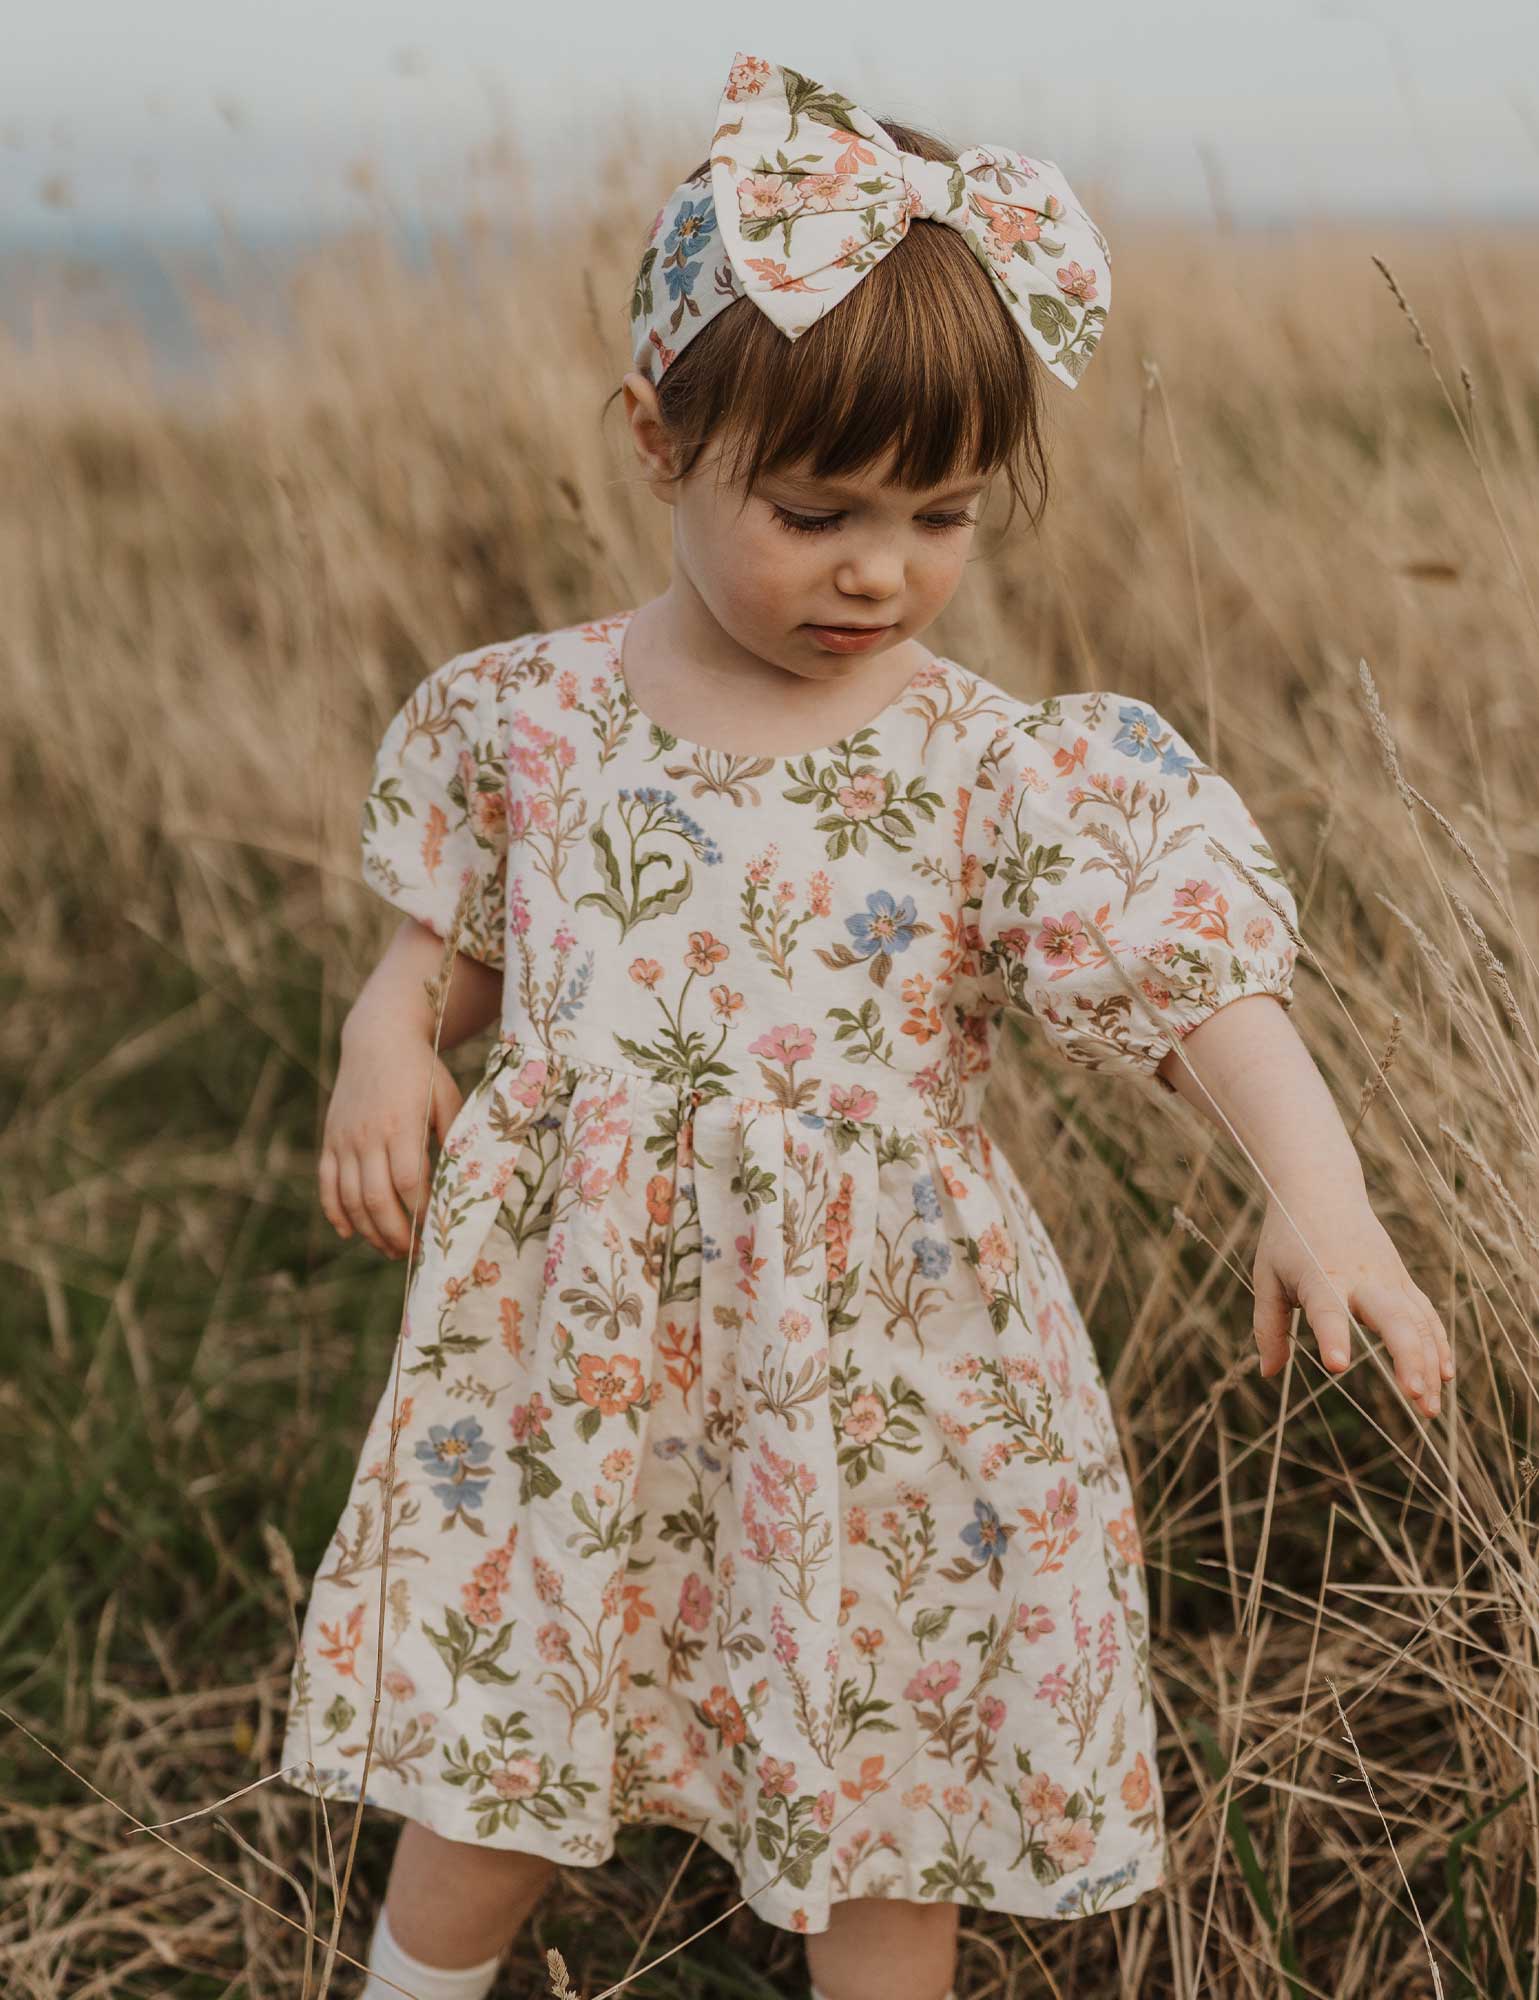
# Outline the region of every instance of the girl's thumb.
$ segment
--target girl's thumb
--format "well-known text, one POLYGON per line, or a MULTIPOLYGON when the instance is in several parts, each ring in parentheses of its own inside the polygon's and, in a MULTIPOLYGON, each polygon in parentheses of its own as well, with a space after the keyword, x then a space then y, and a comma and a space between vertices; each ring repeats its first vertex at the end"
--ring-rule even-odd
POLYGON ((430 1108, 430 1121, 439 1146, 444 1144, 463 1099, 460 1089, 449 1071, 440 1064, 435 1076, 430 1108))

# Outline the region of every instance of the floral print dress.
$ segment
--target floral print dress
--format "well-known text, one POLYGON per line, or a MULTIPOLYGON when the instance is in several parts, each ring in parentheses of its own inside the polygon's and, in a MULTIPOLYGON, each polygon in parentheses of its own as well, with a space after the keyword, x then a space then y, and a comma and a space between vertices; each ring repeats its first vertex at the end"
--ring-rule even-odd
POLYGON ((660 1821, 698 1835, 730 1863, 758 1915, 782 1929, 821 1932, 838 1900, 885 1896, 1068 1919, 1128 1903, 1165 1879, 1146 1589, 1133 1495, 1097 1358, 1051 1239, 981 1115, 1000 1027, 1016 1011, 1066 1063, 1170 1089, 1154 1072, 1173 1042, 1220 1006, 1257 992, 1291 1005, 1293 898, 1245 804, 1166 719, 1137 698, 1095 691, 1025 702, 950 659, 933 659, 869 724, 830 747, 792 756, 732 754, 668 736, 632 703, 622 669, 627 612, 466 652, 427 676, 388 727, 363 815, 366 880, 388 900, 505 975, 500 1032, 440 1151, 397 1351, 307 1608, 282 1757, 291 1783, 332 1800, 366 1799, 453 1838, 597 1865, 622 1825, 660 1821), (394 1474, 386 1574, 383 1525, 394 1405, 394 1474), (382 1694, 367 1779, 364 1756, 377 1673, 382 1694))

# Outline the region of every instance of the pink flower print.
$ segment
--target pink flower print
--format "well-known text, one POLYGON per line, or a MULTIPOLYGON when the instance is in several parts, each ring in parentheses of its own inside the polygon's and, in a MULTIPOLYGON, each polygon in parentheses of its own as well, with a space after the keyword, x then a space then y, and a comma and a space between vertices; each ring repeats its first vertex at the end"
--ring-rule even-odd
POLYGON ((514 1756, 501 1768, 489 1773, 489 1781, 493 1790, 503 1799, 523 1799, 538 1791, 540 1783, 540 1760, 531 1755, 514 1756))
POLYGON ((851 1636, 851 1645, 860 1657, 867 1660, 876 1659, 885 1640, 885 1636, 878 1628, 863 1626, 856 1629, 851 1636))
POLYGON ((812 1055, 815 1045, 815 1030, 790 1024, 767 1031, 749 1044, 749 1052, 789 1066, 812 1055))
POLYGON ((776 898, 782 907, 790 904, 795 898, 795 884, 789 880, 783 880, 777 885, 776 898))
POLYGON ((1003 1701, 993 1696, 983 1696, 978 1701, 978 1716, 982 1727, 992 1733, 996 1733, 1002 1728, 1007 1712, 1003 1701))
POLYGON ((1065 1475, 1047 1494, 1047 1516, 1052 1527, 1060 1530, 1073 1524, 1078 1517, 1078 1490, 1065 1475))
POLYGON ((553 1236, 542 1269, 543 1282, 548 1286, 555 1282, 564 1248, 564 1231, 558 1231, 553 1236))
POLYGON ((1016 1629, 1029 1643, 1055 1630, 1056 1624, 1048 1608, 1043 1605, 1029 1606, 1021 1605, 1017 1612, 1016 1629))
POLYGON ((957 1660, 927 1663, 913 1675, 904 1689, 904 1698, 913 1702, 940 1701, 957 1687, 961 1677, 961 1666, 957 1660))
POLYGON ((1208 939, 1228 943, 1230 939, 1227 919, 1229 906, 1226 898, 1211 882, 1192 877, 1176 891, 1171 921, 1208 939))
MULTIPOLYGON (((558 704, 562 709, 569 710, 577 704, 578 696, 578 685, 576 675, 568 669, 558 674, 557 683, 558 704)), ((663 212, 659 211, 658 223, 663 212)), ((654 236, 657 227, 654 222, 654 236)))
POLYGON ((813 915, 823 917, 829 915, 832 898, 832 882, 824 871, 816 870, 809 880, 808 893, 809 907, 813 915))
POLYGON ((860 196, 852 191, 852 183, 847 175, 835 172, 807 174, 801 178, 799 192, 803 209, 811 212, 826 213, 834 210, 859 206, 860 196))
POLYGON ((702 1575, 692 1572, 685 1578, 680 1591, 678 1614, 680 1621, 692 1630, 699 1632, 706 1628, 713 1602, 713 1591, 702 1575))
POLYGON ((1037 1699, 1055 1707, 1069 1694, 1069 1684, 1065 1668, 1061 1664, 1056 1666, 1040 1680, 1035 1691, 1037 1699))
POLYGON ((631 1470, 634 1464, 634 1456, 628 1448, 620 1447, 609 1452, 601 1462, 601 1473, 607 1481, 621 1481, 631 1470))
POLYGON ((886 782, 880 774, 874 771, 864 771, 855 774, 849 783, 838 789, 835 795, 848 818, 859 821, 867 820, 875 816, 885 808, 887 792, 886 782))
POLYGON ((1063 292, 1087 305, 1096 298, 1096 272, 1092 269, 1087 271, 1075 260, 1066 266, 1057 268, 1056 277, 1063 292))
POLYGON ((912 1512, 923 1512, 928 1505, 928 1496, 924 1489, 907 1482, 901 1482, 898 1489, 898 1499, 906 1510, 912 1512))
POLYGON ((1024 1816, 1032 1821, 1048 1821, 1060 1817, 1067 1800, 1067 1792, 1046 1773, 1040 1772, 1024 1776, 1017 1782, 1016 1795, 1024 1816))
POLYGON ((551 1664, 559 1664, 572 1658, 569 1633, 559 1622, 551 1621, 540 1627, 536 1635, 536 1645, 541 1657, 551 1664))
POLYGON ((771 879, 778 856, 778 846, 772 842, 764 851, 762 855, 751 860, 746 871, 747 879, 753 886, 762 887, 771 879))
POLYGON ((1009 1234, 1002 1223, 992 1222, 978 1239, 978 1268, 994 1280, 994 1290, 998 1290, 1000 1282, 1009 1277, 1016 1267, 1015 1245, 1011 1242, 1009 1234))
POLYGON ((740 992, 733 992, 725 982, 710 988, 710 997, 715 1013, 719 1019, 730 1021, 735 1014, 741 1010, 744 1004, 744 995, 740 992))
POLYGON ((868 1514, 863 1506, 855 1505, 849 1507, 844 1513, 844 1524, 846 1540, 853 1545, 862 1545, 869 1540, 868 1514))
POLYGON ((529 1058, 521 1067, 517 1076, 508 1085, 509 1093, 527 1108, 532 1109, 537 1107, 545 1087, 549 1071, 549 1065, 546 1057, 529 1058))
POLYGON ((811 1330, 812 1323, 808 1315, 798 1310, 788 1308, 780 1317, 778 1328, 783 1338, 792 1343, 802 1341, 811 1330))
POLYGON ((1093 1857, 1095 1846, 1094 1837, 1087 1820, 1060 1818, 1047 1828, 1045 1838, 1048 1853, 1065 1872, 1086 1867, 1093 1857))
POLYGON ((776 217, 789 204, 785 182, 779 174, 748 175, 738 182, 736 190, 742 220, 776 217))
POLYGON ((833 1116, 860 1122, 870 1118, 878 1103, 876 1093, 866 1086, 830 1084, 830 1109, 833 1116))
POLYGON ((1103 1613, 1098 1627, 1099 1639, 1097 1657, 1097 1670, 1104 1675, 1113 1671, 1118 1661, 1120 1649, 1114 1614, 1109 1610, 1103 1613))
POLYGON ((770 1617, 774 1654, 782 1666, 789 1667, 795 1664, 799 1655, 799 1647, 791 1627, 780 1606, 776 1604, 772 1608, 770 1617))
POLYGON ((562 1580, 558 1571, 543 1558, 536 1556, 532 1562, 536 1587, 536 1595, 542 1603, 559 1604, 562 1599, 562 1580))
POLYGON ((827 1832, 831 1826, 837 1801, 835 1792, 830 1788, 820 1793, 815 1803, 812 1818, 820 1831, 827 1832))
POLYGON ((1253 951, 1265 951, 1272 942, 1273 923, 1271 917, 1253 917, 1240 934, 1253 951))
POLYGON ((971 1812, 973 1803, 971 1793, 965 1786, 953 1785, 945 1789, 942 1795, 943 1803, 947 1811, 955 1815, 963 1815, 971 1812))
POLYGON ((416 1694, 416 1686, 410 1675, 399 1669, 392 1669, 382 1676, 382 1690, 394 1700, 409 1699, 416 1694))
POLYGON ((766 1755, 757 1766, 756 1772, 764 1798, 791 1797, 794 1793, 795 1768, 793 1764, 779 1760, 771 1755, 766 1755))
POLYGON ((920 1810, 929 1804, 932 1796, 932 1789, 929 1784, 921 1782, 911 1787, 901 1795, 901 1803, 905 1810, 912 1812, 920 1810))
POLYGON ((863 1393, 851 1399, 841 1427, 844 1435, 858 1445, 864 1446, 873 1443, 884 1431, 886 1420, 885 1413, 878 1397, 870 1393, 863 1393))
MULTIPOLYGON (((1046 918, 1034 941, 1053 978, 1061 978, 1081 964, 1092 961, 1097 955, 1097 950, 1077 911, 1068 911, 1061 916, 1046 918)), ((1095 921, 1105 932, 1099 915, 1095 921)))
POLYGON ((496 839, 504 826, 506 815, 506 797, 504 791, 475 789, 469 794, 472 818, 477 835, 489 844, 496 839))

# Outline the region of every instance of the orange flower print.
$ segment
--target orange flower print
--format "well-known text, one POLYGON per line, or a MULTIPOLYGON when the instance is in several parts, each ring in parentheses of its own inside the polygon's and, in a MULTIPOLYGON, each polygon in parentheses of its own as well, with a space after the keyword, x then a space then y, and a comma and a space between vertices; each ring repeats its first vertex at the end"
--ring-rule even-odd
POLYGON ((645 1393, 645 1384, 639 1362, 633 1357, 621 1354, 585 1354, 579 1357, 575 1389, 581 1400, 605 1416, 622 1413, 645 1393))
POLYGON ((360 1603, 354 1606, 345 1620, 334 1625, 320 1624, 322 1644, 317 1649, 321 1658, 331 1664, 341 1677, 359 1680, 354 1659, 363 1635, 364 1605, 360 1603))
POLYGON ((747 1725, 743 1710, 725 1686, 717 1685, 712 1687, 709 1697, 700 1705, 706 1720, 719 1734, 725 1746, 733 1747, 747 1741, 747 1725))
POLYGON ((649 990, 654 987, 663 974, 663 966, 656 959, 636 957, 627 969, 631 979, 649 990))
POLYGON ((698 930, 689 932, 689 948, 684 955, 684 962, 693 970, 702 974, 709 974, 715 967, 729 956, 729 947, 714 937, 709 931, 698 930))
POLYGON ((1124 1803, 1131 1812, 1140 1812, 1149 1804, 1153 1790, 1149 1763, 1144 1753, 1140 1750, 1135 1756, 1133 1765, 1122 1781, 1121 1794, 1124 1803))
POLYGON ((859 1778, 853 1782, 847 1779, 841 1780, 840 1789, 846 1798, 857 1803, 886 1788, 882 1774, 885 1758, 882 1754, 873 1754, 862 1759, 859 1778))

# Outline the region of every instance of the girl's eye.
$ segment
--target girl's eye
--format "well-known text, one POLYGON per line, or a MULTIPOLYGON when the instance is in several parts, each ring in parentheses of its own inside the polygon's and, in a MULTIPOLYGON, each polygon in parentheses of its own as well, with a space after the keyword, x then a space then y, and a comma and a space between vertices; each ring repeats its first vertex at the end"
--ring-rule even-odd
MULTIPOLYGON (((842 518, 839 514, 817 517, 801 516, 771 502, 774 516, 777 522, 791 532, 815 534, 832 527, 842 518)), ((966 510, 922 517, 926 526, 936 532, 945 532, 952 529, 976 524, 976 516, 966 510)))

